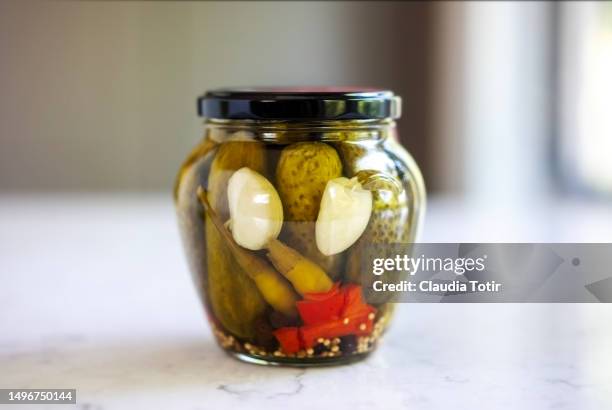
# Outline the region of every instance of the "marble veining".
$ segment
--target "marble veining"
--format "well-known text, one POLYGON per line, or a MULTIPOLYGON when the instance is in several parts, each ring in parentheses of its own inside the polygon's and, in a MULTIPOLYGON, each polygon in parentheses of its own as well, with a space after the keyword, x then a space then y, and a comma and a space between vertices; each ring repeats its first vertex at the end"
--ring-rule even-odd
MULTIPOLYGON (((365 361, 340 367, 301 369, 257 366, 236 361, 216 346, 192 286, 179 243, 171 203, 158 199, 105 202, 98 198, 90 202, 62 203, 51 208, 0 204, 0 278, 0 388, 77 388, 77 408, 82 410, 143 409, 179 409, 200 410, 232 408, 276 410, 325 408, 358 410, 385 409, 496 409, 521 410, 562 409, 599 410, 612 408, 612 385, 609 374, 612 364, 612 306, 601 304, 550 305, 540 304, 418 304, 401 306, 379 350, 365 361)), ((70 410, 75 406, 53 406, 70 410)), ((20 409, 41 407, 22 405, 20 409)))

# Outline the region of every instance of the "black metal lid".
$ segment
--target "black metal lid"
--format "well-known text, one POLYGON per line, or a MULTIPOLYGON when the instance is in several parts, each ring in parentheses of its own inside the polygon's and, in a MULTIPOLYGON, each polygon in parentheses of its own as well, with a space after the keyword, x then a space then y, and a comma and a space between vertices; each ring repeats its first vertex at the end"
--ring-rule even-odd
POLYGON ((288 88, 272 87, 263 87, 259 88, 229 88, 213 90, 198 98, 198 114, 203 117, 221 119, 289 120, 345 120, 399 118, 401 111, 401 99, 390 91, 370 88, 338 87, 292 87, 288 88))

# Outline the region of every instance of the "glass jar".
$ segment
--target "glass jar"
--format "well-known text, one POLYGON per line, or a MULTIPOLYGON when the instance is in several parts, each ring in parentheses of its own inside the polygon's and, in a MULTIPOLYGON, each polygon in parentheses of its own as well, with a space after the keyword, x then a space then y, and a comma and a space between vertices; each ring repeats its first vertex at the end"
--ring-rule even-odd
POLYGON ((393 305, 380 300, 370 303, 372 274, 361 262, 363 256, 384 253, 386 244, 414 242, 423 215, 425 196, 421 174, 411 156, 398 144, 394 119, 399 117, 400 99, 389 91, 366 89, 303 89, 228 89, 209 92, 198 100, 199 114, 206 118, 204 136, 180 169, 175 189, 175 199, 181 233, 194 280, 215 336, 223 349, 242 360, 255 363, 306 366, 336 364, 361 359, 375 349, 391 317, 393 305))

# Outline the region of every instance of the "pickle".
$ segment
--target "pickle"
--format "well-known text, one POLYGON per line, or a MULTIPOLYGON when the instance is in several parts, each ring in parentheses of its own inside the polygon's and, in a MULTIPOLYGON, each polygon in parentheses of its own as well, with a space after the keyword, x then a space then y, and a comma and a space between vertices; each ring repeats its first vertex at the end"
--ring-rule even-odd
MULTIPOLYGON (((388 176, 380 176, 371 171, 361 171, 357 174, 359 178, 367 175, 368 182, 364 182, 364 187, 373 191, 373 203, 372 214, 366 230, 350 250, 347 262, 345 275, 348 281, 358 283, 363 286, 364 295, 369 302, 376 296, 375 303, 387 303, 385 295, 376 294, 372 288, 373 281, 379 279, 371 273, 371 266, 364 262, 379 258, 392 257, 394 253, 389 244, 410 242, 409 211, 406 193, 398 182, 390 181, 388 176)), ((386 277, 386 280, 394 282, 402 279, 386 277)))
POLYGON ((315 224, 319 211, 320 202, 327 183, 331 179, 342 176, 342 163, 335 149, 329 145, 321 142, 300 142, 289 145, 283 149, 276 169, 276 178, 277 186, 284 208, 285 222, 281 236, 283 242, 295 249, 305 257, 317 264, 334 279, 341 275, 342 255, 325 256, 318 250, 315 239, 315 224))
MULTIPOLYGON (((372 304, 379 305, 390 301, 391 297, 386 294, 380 294, 374 291, 372 287, 374 281, 379 279, 371 273, 371 265, 365 262, 378 258, 394 257, 395 252, 389 244, 408 243, 412 242, 411 217, 412 217, 407 193, 400 180, 391 173, 385 173, 374 170, 361 170, 355 174, 365 188, 372 191, 373 197, 372 215, 365 231, 356 243, 350 248, 346 266, 345 277, 347 281, 358 283, 363 286, 364 297, 372 304)), ((404 279, 400 277, 389 277, 390 273, 385 279, 390 282, 394 282, 404 279)))
POLYGON ((193 200, 197 188, 205 177, 212 161, 217 143, 206 136, 202 141, 192 152, 182 166, 179 172, 175 186, 174 193, 177 215, 181 236, 188 258, 192 278, 207 312, 211 312, 210 301, 202 295, 208 295, 208 285, 206 280, 207 254, 206 248, 205 227, 201 222, 201 210, 198 203, 193 200))
MULTIPOLYGON (((256 324, 259 316, 263 314, 267 306, 255 284, 236 260, 229 247, 218 230, 207 216, 206 223, 206 233, 208 252, 208 281, 209 297, 215 316, 226 329, 239 337, 248 338, 255 337, 257 330, 256 324)), ((258 142, 236 141, 229 141, 220 145, 212 163, 208 179, 208 200, 211 206, 223 222, 229 219, 229 209, 227 197, 227 190, 228 180, 235 171, 245 166, 263 174, 265 170, 265 153, 263 144, 258 142)))

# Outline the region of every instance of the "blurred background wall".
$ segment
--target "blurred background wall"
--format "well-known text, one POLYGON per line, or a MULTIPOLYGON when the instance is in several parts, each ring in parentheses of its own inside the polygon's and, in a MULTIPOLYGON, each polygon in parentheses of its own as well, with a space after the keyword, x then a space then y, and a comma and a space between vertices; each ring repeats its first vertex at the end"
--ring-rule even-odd
POLYGON ((281 2, 181 2, 177 3, 145 2, 14 2, 0 3, 0 87, 2 91, 0 117, 0 190, 170 190, 179 165, 203 131, 195 110, 195 98, 209 88, 246 85, 370 85, 392 88, 404 97, 405 112, 401 126, 414 154, 424 161, 426 136, 430 38, 432 6, 418 3, 281 2))
POLYGON ((423 168, 430 193, 464 195, 480 200, 514 203, 516 199, 552 193, 612 192, 612 167, 606 158, 612 147, 610 107, 612 60, 612 8, 609 3, 490 2, 132 2, 51 2, 5 1, 0 4, 0 188, 1 192, 64 191, 169 191, 180 162, 201 135, 201 121, 195 114, 195 98, 207 89, 222 86, 259 85, 367 85, 391 88, 404 98, 404 112, 399 124, 402 141, 423 168))

